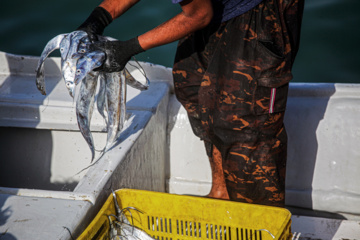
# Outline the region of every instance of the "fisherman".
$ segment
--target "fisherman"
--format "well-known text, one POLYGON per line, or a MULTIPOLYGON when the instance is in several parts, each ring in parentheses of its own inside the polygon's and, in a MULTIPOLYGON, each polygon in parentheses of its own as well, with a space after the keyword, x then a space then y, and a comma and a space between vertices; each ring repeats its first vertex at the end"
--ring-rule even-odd
POLYGON ((105 63, 100 67, 101 71, 114 72, 121 71, 132 56, 152 48, 179 40, 173 68, 173 74, 176 97, 186 109, 194 134, 203 140, 212 170, 212 187, 207 197, 275 206, 285 206, 285 179, 287 148, 287 137, 283 122, 286 104, 289 82, 292 78, 291 71, 298 48, 304 0, 171 0, 180 4, 182 12, 148 32, 126 41, 98 42, 96 36, 102 34, 106 27, 140 0, 104 0, 90 15, 78 29, 86 31, 93 42, 92 48, 106 53, 105 63))

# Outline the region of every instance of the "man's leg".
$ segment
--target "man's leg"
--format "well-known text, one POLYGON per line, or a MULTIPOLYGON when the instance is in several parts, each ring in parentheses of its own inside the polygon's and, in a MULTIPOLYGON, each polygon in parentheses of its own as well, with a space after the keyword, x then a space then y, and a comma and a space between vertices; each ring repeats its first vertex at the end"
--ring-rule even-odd
POLYGON ((227 22, 219 43, 208 66, 203 82, 199 91, 199 103, 201 111, 201 119, 210 141, 220 150, 223 161, 222 165, 225 175, 225 180, 230 200, 278 206, 284 206, 287 135, 283 123, 284 112, 286 108, 286 103, 288 88, 288 83, 292 77, 291 69, 296 51, 298 46, 292 42, 293 38, 289 36, 290 29, 283 23, 289 23, 292 27, 292 20, 298 21, 299 17, 290 18, 281 11, 290 8, 294 11, 287 11, 291 15, 297 15, 298 0, 290 0, 282 2, 286 7, 279 9, 280 1, 269 1, 265 0, 255 8, 244 14, 227 22), (292 2, 291 7, 287 8, 292 2))
POLYGON ((208 142, 205 142, 205 146, 207 150, 209 156, 209 160, 211 168, 212 174, 212 186, 210 191, 208 195, 207 196, 211 198, 225 199, 229 199, 229 194, 228 194, 226 185, 225 180, 223 168, 223 160, 220 152, 215 146, 208 142))
POLYGON ((257 125, 253 132, 249 132, 246 141, 233 143, 226 151, 223 167, 225 175, 226 183, 230 199, 236 201, 284 207, 285 201, 285 178, 286 166, 287 144, 287 137, 285 129, 283 125, 283 120, 284 112, 282 112, 266 116, 253 116, 257 120, 257 125), (263 131, 262 128, 269 128, 263 131))
MULTIPOLYGON (((212 187, 208 197, 215 198, 227 199, 229 198, 226 187, 222 164, 222 159, 219 151, 209 140, 208 132, 206 128, 207 124, 203 121, 202 114, 207 111, 203 106, 199 106, 199 90, 204 81, 204 75, 206 71, 208 60, 212 58, 213 51, 221 35, 220 31, 216 33, 217 26, 208 26, 210 27, 191 35, 179 41, 179 44, 173 69, 175 91, 177 98, 186 109, 194 134, 204 141, 212 172, 212 187)), ((203 94, 201 97, 206 98, 203 94)))

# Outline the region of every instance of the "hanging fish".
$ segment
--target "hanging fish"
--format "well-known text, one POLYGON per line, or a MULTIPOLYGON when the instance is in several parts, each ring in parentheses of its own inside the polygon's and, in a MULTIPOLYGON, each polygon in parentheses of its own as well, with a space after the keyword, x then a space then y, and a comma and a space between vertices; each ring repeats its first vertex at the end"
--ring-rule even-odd
POLYGON ((148 79, 146 77, 146 83, 144 84, 139 81, 136 80, 130 73, 127 69, 128 68, 124 68, 124 73, 126 81, 127 84, 132 87, 139 90, 144 91, 142 90, 147 90, 149 85, 148 83, 148 79))
POLYGON ((65 47, 63 52, 60 51, 62 55, 62 61, 61 65, 62 67, 61 71, 65 82, 65 85, 71 97, 74 97, 74 93, 76 85, 75 81, 75 77, 77 68, 77 62, 79 57, 88 50, 87 48, 89 40, 85 31, 74 31, 67 36, 63 41, 65 42, 64 45, 65 47))
POLYGON ((106 85, 104 73, 99 73, 99 79, 98 77, 99 85, 99 92, 98 92, 96 101, 97 103, 97 107, 98 111, 103 118, 104 118, 106 124, 106 126, 108 121, 107 116, 107 109, 106 90, 106 85))
MULTIPOLYGON (((81 82, 79 93, 76 103, 76 113, 79 129, 89 146, 92 154, 91 161, 93 161, 95 154, 95 149, 90 127, 91 117, 92 117, 95 100, 97 81, 100 85, 96 101, 98 110, 105 120, 107 128, 107 139, 104 152, 108 150, 119 136, 120 132, 124 126, 126 113, 126 85, 141 90, 146 90, 149 85, 149 81, 144 72, 143 74, 147 82, 143 83, 135 79, 126 68, 122 72, 106 73, 94 70, 101 66, 105 60, 105 53, 100 51, 90 51, 90 41, 85 31, 75 31, 67 34, 60 34, 49 41, 45 47, 40 57, 36 70, 36 83, 37 87, 42 94, 46 96, 44 73, 44 62, 50 53, 59 48, 61 56, 61 72, 65 81, 65 85, 71 97, 74 97, 75 93, 76 85, 81 82)), ((103 36, 99 36, 99 41, 111 41, 115 39, 103 36)))
POLYGON ((50 53, 57 49, 59 49, 61 41, 63 40, 66 35, 67 34, 60 34, 50 40, 46 45, 41 55, 36 68, 36 85, 39 91, 44 95, 46 95, 45 83, 44 68, 44 63, 45 59, 49 56, 50 53))
POLYGON ((96 68, 100 67, 103 63, 105 59, 105 53, 104 53, 100 51, 92 51, 94 52, 89 52, 85 54, 77 54, 73 57, 78 58, 76 66, 76 70, 75 74, 74 83, 77 84, 88 74, 94 70, 96 68))
POLYGON ((108 115, 107 133, 107 140, 105 148, 105 151, 109 149, 117 137, 118 130, 121 130, 125 121, 126 109, 126 87, 125 78, 122 72, 116 72, 114 73, 104 73, 105 78, 106 90, 107 111, 108 115))
POLYGON ((95 156, 95 150, 94 143, 92 135, 90 128, 91 119, 93 111, 96 88, 97 84, 97 80, 99 73, 95 72, 90 72, 86 77, 82 79, 82 83, 81 84, 78 98, 76 104, 76 112, 77 120, 80 131, 88 144, 90 148, 91 152, 91 163, 95 156))

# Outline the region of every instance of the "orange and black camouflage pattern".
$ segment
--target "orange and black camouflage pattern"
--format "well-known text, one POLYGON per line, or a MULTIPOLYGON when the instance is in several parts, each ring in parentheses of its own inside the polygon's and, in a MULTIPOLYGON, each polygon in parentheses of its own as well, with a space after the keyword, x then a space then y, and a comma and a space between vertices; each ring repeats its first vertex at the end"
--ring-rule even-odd
POLYGON ((304 0, 265 0, 259 5, 242 15, 223 23, 212 23, 207 27, 179 41, 173 69, 175 92, 178 99, 187 111, 194 133, 204 141, 214 144, 222 153, 224 173, 229 194, 231 200, 269 205, 284 206, 287 138, 283 122, 288 90, 288 84, 292 77, 291 71, 299 45, 300 32, 304 0))

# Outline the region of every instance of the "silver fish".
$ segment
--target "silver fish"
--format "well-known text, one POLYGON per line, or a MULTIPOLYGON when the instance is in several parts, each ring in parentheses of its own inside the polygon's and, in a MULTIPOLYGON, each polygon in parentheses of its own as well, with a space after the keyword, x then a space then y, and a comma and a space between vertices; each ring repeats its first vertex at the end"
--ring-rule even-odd
POLYGON ((90 39, 87 37, 83 37, 80 41, 78 47, 77 53, 83 54, 89 51, 89 47, 90 39))
POLYGON ((61 59, 64 60, 65 60, 69 51, 70 45, 70 38, 68 37, 71 37, 71 32, 70 34, 66 34, 62 40, 60 44, 59 51, 60 49, 61 59))
POLYGON ((50 40, 46 45, 40 57, 36 70, 36 85, 39 91, 44 95, 46 95, 45 83, 44 70, 44 63, 45 59, 49 56, 49 54, 60 47, 60 44, 66 35, 67 34, 60 34, 50 40))
POLYGON ((92 162, 94 158, 95 154, 95 149, 92 134, 90 130, 90 124, 93 111, 94 103, 96 88, 97 84, 98 72, 92 72, 87 74, 86 78, 83 78, 80 88, 80 93, 77 100, 76 107, 76 112, 78 124, 80 131, 87 142, 90 148, 92 156, 91 161, 92 162))
POLYGON ((98 92, 96 101, 97 103, 97 107, 98 111, 104 119, 107 126, 107 110, 106 91, 106 85, 104 73, 102 73, 100 72, 98 80, 99 82, 99 92, 98 92))
MULTIPOLYGON (((146 79, 146 84, 135 79, 126 68, 122 72, 112 73, 107 73, 92 71, 101 66, 105 59, 105 53, 100 51, 89 51, 90 41, 85 31, 75 31, 67 34, 60 34, 48 42, 40 58, 37 68, 37 78, 36 83, 38 88, 42 94, 46 95, 44 76, 44 61, 51 52, 60 47, 61 59, 61 69, 65 84, 71 96, 74 97, 76 85, 81 82, 80 92, 76 104, 76 113, 79 127, 82 134, 90 147, 93 161, 95 154, 95 150, 92 135, 90 129, 90 124, 94 106, 97 82, 99 81, 100 85, 100 89, 96 99, 98 112, 104 117, 107 127, 108 132, 106 145, 104 151, 108 150, 119 136, 126 119, 126 84, 140 90, 147 90, 149 82, 144 72, 143 74, 146 79)), ((109 37, 99 36, 99 41, 111 41, 115 39, 109 37)))
POLYGON ((122 210, 121 210, 119 205, 118 204, 116 193, 111 189, 113 197, 114 204, 115 208, 116 214, 117 219, 120 220, 122 217, 122 210))
POLYGON ((155 240, 151 236, 144 231, 132 225, 127 224, 125 223, 121 223, 120 228, 120 239, 135 240, 155 240))
POLYGON ((74 92, 76 83, 75 82, 75 76, 77 68, 76 65, 79 58, 73 57, 77 54, 81 52, 82 53, 86 52, 87 48, 87 42, 89 42, 86 32, 82 31, 74 31, 68 35, 64 44, 65 47, 62 53, 62 72, 66 87, 70 95, 74 98, 74 92))
POLYGON ((94 69, 100 67, 103 63, 105 59, 105 53, 104 53, 100 51, 94 51, 83 54, 78 54, 73 57, 78 58, 76 66, 76 71, 74 80, 75 84, 77 84, 90 72, 94 69))
POLYGON ((144 240, 151 240, 155 239, 153 238, 144 231, 137 227, 133 225, 133 220, 131 210, 135 210, 141 213, 144 213, 139 210, 133 207, 127 207, 120 210, 120 208, 117 202, 116 193, 112 190, 113 198, 115 206, 116 215, 112 214, 108 216, 110 227, 109 233, 112 238, 109 239, 124 239, 131 240, 129 239, 144 240), (127 218, 125 214, 124 215, 125 211, 129 212, 131 219, 132 224, 130 222, 127 218), (112 220, 111 217, 115 217, 115 220, 112 220))
POLYGON ((75 93, 75 88, 74 77, 76 70, 76 65, 74 68, 74 64, 70 61, 66 60, 64 61, 62 61, 62 73, 65 83, 65 85, 71 97, 74 97, 75 93))
POLYGON ((126 79, 126 83, 130 86, 136 89, 143 91, 143 90, 147 90, 149 85, 147 84, 144 85, 144 84, 136 80, 130 73, 127 69, 128 68, 124 68, 124 74, 126 79))
POLYGON ((124 75, 120 72, 115 72, 113 73, 104 73, 106 84, 106 94, 108 118, 107 140, 105 148, 105 151, 109 149, 114 142, 118 135, 118 131, 121 130, 125 121, 126 109, 126 88, 125 79, 124 75))
POLYGON ((119 234, 120 234, 115 226, 115 224, 113 220, 111 219, 112 215, 108 215, 110 216, 107 216, 109 221, 109 239, 112 240, 120 240, 119 234))
POLYGON ((82 43, 80 42, 87 41, 83 39, 87 38, 88 40, 87 35, 87 33, 83 31, 75 31, 69 34, 70 41, 70 45, 69 50, 67 56, 67 58, 72 58, 72 55, 77 53, 79 49, 79 45, 82 43))
POLYGON ((121 79, 120 86, 120 117, 118 131, 116 138, 118 138, 120 134, 121 130, 122 130, 126 120, 126 108, 127 90, 126 80, 125 75, 123 70, 120 74, 120 81, 121 79))

